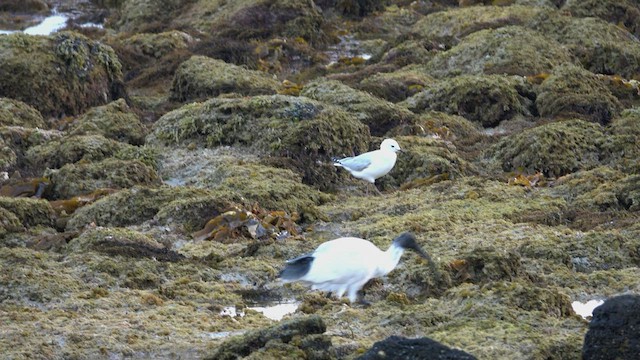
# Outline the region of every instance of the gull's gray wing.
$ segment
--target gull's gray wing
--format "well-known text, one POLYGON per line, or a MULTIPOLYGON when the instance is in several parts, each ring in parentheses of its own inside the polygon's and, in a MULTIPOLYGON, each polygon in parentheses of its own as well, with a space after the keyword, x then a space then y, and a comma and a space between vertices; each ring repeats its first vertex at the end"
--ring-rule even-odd
POLYGON ((349 169, 353 171, 361 171, 365 169, 371 165, 371 158, 368 152, 355 157, 349 157, 341 159, 334 160, 335 163, 345 168, 349 169))

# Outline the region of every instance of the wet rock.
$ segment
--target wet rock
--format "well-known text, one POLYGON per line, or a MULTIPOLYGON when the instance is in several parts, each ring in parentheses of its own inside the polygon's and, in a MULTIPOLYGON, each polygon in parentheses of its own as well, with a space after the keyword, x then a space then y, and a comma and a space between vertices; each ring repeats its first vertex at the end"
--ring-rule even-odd
POLYGON ((246 69, 223 61, 202 56, 194 56, 183 62, 177 70, 173 80, 171 91, 171 99, 183 102, 210 98, 226 93, 232 93, 249 96, 275 94, 279 86, 279 82, 267 73, 246 69))
POLYGON ((144 144, 145 130, 138 116, 129 108, 124 99, 120 99, 106 105, 92 108, 88 111, 76 119, 69 125, 68 132, 69 135, 100 135, 110 139, 135 145, 139 145, 144 144))
POLYGON ((427 85, 421 92, 407 99, 400 104, 415 112, 421 112, 425 110, 434 110, 461 116, 471 121, 478 122, 485 127, 492 127, 498 125, 501 121, 510 119, 518 115, 530 116, 534 110, 533 103, 535 96, 531 87, 522 78, 497 75, 464 75, 427 85))
POLYGON ((27 128, 48 128, 40 112, 34 108, 20 101, 8 98, 0 98, 0 126, 19 126, 27 128))
POLYGON ((453 349, 436 341, 426 337, 411 339, 398 336, 390 336, 384 340, 376 342, 371 349, 356 359, 363 360, 383 360, 381 359, 398 360, 425 360, 429 359, 448 360, 472 360, 477 358, 461 350, 453 349))
POLYGON ((120 256, 131 258, 152 258, 159 261, 167 261, 174 262, 185 258, 184 256, 173 251, 146 235, 135 231, 121 228, 95 228, 83 232, 80 236, 70 241, 65 250, 69 252, 84 252, 93 251, 115 257, 120 256))
POLYGON ((110 47, 73 32, 60 32, 50 36, 33 36, 17 33, 0 37, 0 76, 3 80, 0 86, 0 96, 4 96, 25 102, 40 111, 44 117, 53 116, 76 115, 93 106, 102 105, 126 95, 122 83, 121 65, 115 53, 110 47))
POLYGON ((304 97, 275 95, 243 98, 212 99, 203 103, 188 104, 165 115, 155 123, 153 131, 147 138, 149 144, 178 144, 193 143, 211 147, 223 145, 233 145, 244 148, 261 157, 268 157, 269 164, 292 169, 301 174, 305 183, 317 185, 322 188, 331 188, 331 184, 339 178, 335 169, 328 161, 334 156, 351 155, 367 151, 369 143, 368 129, 351 114, 332 106, 322 104, 304 97))
POLYGON ((589 324, 589 330, 585 336, 582 356, 584 360, 609 359, 632 359, 640 353, 640 295, 624 295, 608 299, 604 304, 594 308, 593 317, 589 324))
POLYGON ((58 170, 52 171, 49 175, 52 185, 52 197, 56 199, 67 199, 79 195, 87 194, 99 189, 106 188, 119 189, 132 187, 136 185, 160 185, 161 181, 155 170, 136 160, 123 160, 110 158, 98 162, 86 163, 66 164, 58 170))
POLYGON ((248 356, 253 354, 267 356, 270 350, 278 350, 275 354, 297 354, 298 356, 313 355, 312 359, 335 359, 335 353, 331 346, 320 349, 318 342, 324 346, 332 344, 326 336, 322 337, 312 336, 326 332, 326 326, 320 316, 312 316, 287 320, 268 328, 249 332, 245 335, 228 340, 221 344, 207 359, 235 359, 248 356))
POLYGON ((551 71, 555 66, 572 61, 570 54, 562 45, 535 31, 519 26, 507 26, 496 29, 481 30, 466 37, 458 44, 449 50, 437 54, 426 66, 428 73, 433 76, 439 78, 461 75, 495 74, 506 75, 531 75, 551 71))
POLYGON ((409 66, 394 72, 388 73, 378 73, 366 78, 360 82, 360 88, 376 96, 395 103, 404 100, 409 97, 414 95, 423 90, 426 85, 434 82, 433 78, 421 69, 413 66, 409 66))
POLYGON ((420 38, 429 38, 449 46, 455 45, 466 36, 480 30, 497 28, 510 25, 524 25, 547 17, 552 13, 552 9, 541 7, 511 5, 513 6, 485 6, 461 7, 433 13, 426 16, 414 25, 411 32, 420 38))
POLYGON ((518 169, 523 169, 531 174, 540 171, 546 176, 557 177, 579 170, 587 170, 595 167, 599 164, 599 160, 604 137, 601 126, 580 120, 569 120, 545 124, 505 137, 489 149, 487 153, 491 158, 499 164, 504 171, 514 171, 518 169))
MULTIPOLYGON (((54 220, 55 213, 48 201, 39 199, 27 198, 11 198, 0 196, 0 207, 14 214, 23 226, 27 228, 34 227, 40 225, 49 227, 53 227, 55 223, 54 220)), ((9 225, 15 229, 15 223, 9 217, 9 225)))
POLYGON ((396 126, 412 122, 415 118, 415 114, 401 107, 382 100, 362 91, 354 89, 336 80, 332 80, 318 79, 307 84, 303 89, 301 95, 330 104, 339 106, 354 114, 362 122, 368 126, 372 135, 378 136, 382 136, 390 129, 396 126))
POLYGON ((3 2, 0 6, 0 11, 5 12, 32 13, 45 13, 50 10, 49 5, 43 0, 8 0, 10 1, 3 2))

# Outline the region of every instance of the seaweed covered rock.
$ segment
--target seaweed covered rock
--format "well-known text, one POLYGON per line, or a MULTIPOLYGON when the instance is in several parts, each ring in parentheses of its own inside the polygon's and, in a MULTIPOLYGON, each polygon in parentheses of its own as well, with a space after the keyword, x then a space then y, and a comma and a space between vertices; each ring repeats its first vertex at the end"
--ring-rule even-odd
POLYGON ((226 93, 234 93, 246 96, 275 94, 279 86, 278 81, 268 74, 260 71, 251 70, 219 60, 201 56, 194 56, 182 63, 176 72, 172 83, 171 94, 172 99, 183 102, 210 98, 226 93))
POLYGON ((389 129, 402 124, 410 123, 416 118, 414 114, 402 107, 380 99, 365 92, 354 89, 336 80, 328 80, 321 78, 308 83, 304 88, 301 95, 330 104, 339 106, 356 115, 359 120, 368 126, 372 135, 381 136, 385 134, 389 129))
POLYGON ((129 108, 124 99, 120 99, 106 105, 92 108, 69 124, 68 135, 101 135, 107 138, 136 145, 144 144, 145 130, 138 116, 129 108))
POLYGON ((29 148, 43 144, 53 140, 61 138, 63 134, 55 130, 45 130, 37 128, 28 128, 17 126, 0 126, 0 155, 0 171, 10 171, 19 170, 24 176, 34 175, 34 171, 30 171, 27 159, 27 153, 29 148))
POLYGON ((378 181, 384 189, 393 179, 397 186, 404 188, 410 188, 428 184, 438 181, 449 179, 454 179, 475 173, 473 165, 461 158, 454 147, 442 140, 436 139, 432 137, 421 137, 415 136, 407 137, 395 137, 405 151, 399 157, 389 177, 382 178, 378 181))
POLYGON ((533 173, 539 171, 543 172, 545 176, 558 177, 580 170, 587 170, 598 166, 604 137, 601 127, 597 124, 587 122, 580 120, 568 120, 546 124, 511 135, 502 139, 488 150, 488 155, 499 164, 504 171, 514 171, 518 170, 533 173))
POLYGON ((597 17, 628 30, 637 37, 640 37, 640 5, 636 2, 632 0, 618 0, 610 1, 588 0, 567 0, 561 10, 570 12, 575 17, 597 17))
POLYGON ((620 112, 621 108, 620 102, 613 95, 604 82, 594 74, 577 66, 567 64, 555 68, 550 76, 542 82, 537 91, 536 105, 541 116, 565 118, 576 117, 605 125, 620 112))
POLYGON ((19 126, 27 128, 48 128, 40 112, 34 108, 20 101, 8 98, 0 97, 0 126, 19 126))
POLYGON ((562 45, 535 31, 519 26, 507 26, 496 29, 481 30, 466 37, 458 44, 449 50, 439 53, 426 65, 426 69, 430 75, 440 78, 466 74, 472 75, 485 74, 530 75, 549 71, 558 65, 573 60, 568 52, 562 45))
POLYGON ((326 332, 326 326, 320 316, 314 315, 312 316, 287 320, 268 328, 252 331, 244 335, 232 338, 221 344, 207 359, 231 360, 252 355, 258 355, 262 358, 267 357, 273 358, 290 357, 306 358, 311 355, 316 359, 330 359, 335 358, 335 352, 328 337, 312 337, 326 332), (309 346, 318 341, 321 342, 322 347, 309 346), (321 352, 314 355, 313 350, 321 352), (310 339, 315 340, 310 343, 310 339))
POLYGON ((436 52, 433 48, 432 50, 433 45, 423 40, 407 40, 393 47, 385 52, 381 57, 380 62, 384 64, 389 64, 397 66, 407 66, 413 64, 425 64, 432 59, 436 52))
POLYGON ((353 115, 341 109, 302 97, 275 95, 225 99, 217 98, 201 103, 189 104, 166 114, 155 123, 153 131, 147 138, 147 142, 153 144, 201 144, 208 147, 223 145, 234 145, 247 148, 259 156, 271 156, 270 163, 292 168, 302 174, 304 183, 316 184, 326 188, 331 186, 331 182, 337 179, 336 171, 328 162, 332 156, 351 155, 367 151, 370 138, 367 127, 356 119, 353 115))
POLYGON ((60 32, 50 36, 34 36, 16 33, 0 37, 0 76, 3 80, 0 84, 0 96, 10 97, 25 102, 40 111, 44 117, 53 116, 76 115, 93 106, 102 105, 119 98, 125 96, 122 80, 121 65, 114 51, 108 46, 73 32, 60 32))
MULTIPOLYGON (((55 213, 48 201, 40 199, 18 197, 12 198, 0 196, 0 208, 3 208, 15 215, 22 225, 27 228, 41 225, 51 227, 55 226, 54 219, 55 213)), ((14 221, 9 221, 10 225, 15 225, 14 221)))
POLYGON ((1 206, 0 207, 0 240, 7 234, 24 231, 25 228, 19 218, 12 212, 8 210, 1 206))
POLYGON ((129 188, 135 185, 159 185, 161 181, 154 169, 147 166, 141 162, 136 160, 123 160, 111 158, 96 162, 92 162, 69 164, 63 166, 58 170, 54 170, 49 175, 52 185, 52 197, 58 199, 68 199, 78 195, 87 194, 99 189, 106 188, 112 188, 116 189, 129 188))
POLYGON ((640 173, 640 148, 638 144, 640 141, 640 108, 635 107, 630 109, 625 110, 617 117, 612 120, 607 129, 608 134, 607 141, 605 145, 606 150, 604 155, 611 165, 629 174, 640 173))
POLYGON ((640 296, 631 294, 610 298, 603 304, 595 308, 593 312, 593 317, 589 324, 589 329, 585 336, 582 355, 584 360, 629 359, 636 357, 640 352, 640 296))
POLYGON ((416 94, 425 88, 425 86, 433 82, 433 78, 426 73, 423 69, 412 66, 408 66, 397 71, 389 73, 377 73, 372 76, 366 78, 360 82, 359 87, 363 90, 391 102, 398 102, 416 94))
POLYGON ((184 32, 176 30, 172 30, 160 33, 138 33, 134 34, 130 37, 123 39, 119 44, 133 52, 143 55, 147 57, 158 59, 174 51, 182 49, 186 49, 195 42, 195 38, 184 32))
POLYGON ((206 0, 198 0, 186 3, 178 0, 126 0, 120 10, 110 19, 110 23, 120 31, 140 33, 145 32, 152 32, 156 33, 176 28, 195 33, 211 33, 212 36, 242 40, 271 38, 275 36, 288 37, 301 37, 308 41, 324 41, 325 35, 321 27, 324 22, 322 14, 312 1, 298 1, 294 2, 283 0, 270 1, 260 0, 226 2, 223 7, 220 3, 206 0))
POLYGON ((554 39, 565 47, 571 54, 577 58, 584 68, 594 73, 613 75, 619 75, 626 78, 635 78, 639 77, 640 61, 640 41, 633 35, 626 30, 614 24, 608 23, 598 18, 582 18, 564 17, 557 20, 538 23, 535 27, 549 37, 554 39))
MULTIPOLYGON (((162 210, 166 214, 163 218, 176 223, 183 221, 191 225, 191 229, 200 228, 212 217, 223 211, 227 205, 225 201, 216 201, 211 196, 216 194, 208 190, 183 187, 169 187, 165 186, 156 188, 140 186, 135 186, 102 198, 95 202, 79 209, 73 213, 66 226, 67 230, 75 230, 80 229, 89 224, 93 223, 98 226, 113 227, 120 227, 142 223, 152 219, 162 210), (182 207, 174 201, 183 200, 182 207), (185 202, 188 198, 192 202, 185 202)), ((219 193, 218 197, 225 199, 219 193)))
POLYGON ((110 139, 108 139, 101 135, 76 135, 55 139, 39 145, 31 147, 26 152, 25 156, 29 164, 35 169, 41 171, 47 169, 56 169, 60 168, 66 164, 72 164, 80 161, 87 162, 100 161, 113 156, 126 149, 133 146, 110 139))
POLYGON ((425 110, 433 110, 445 112, 449 114, 459 115, 471 121, 478 122, 484 127, 492 127, 498 125, 501 121, 510 119, 517 115, 530 116, 534 110, 532 99, 536 97, 529 84, 519 77, 510 77, 498 75, 465 75, 444 80, 427 85, 424 90, 400 103, 415 112, 421 112, 425 110))
POLYGON ((482 6, 460 7, 432 13, 415 23, 411 31, 417 38, 427 38, 450 46, 454 45, 466 36, 480 30, 498 28, 510 25, 525 25, 547 17, 552 13, 552 9, 542 7, 513 5, 511 6, 482 6))
POLYGON ((151 258, 160 261, 177 261, 185 257, 173 251, 148 236, 139 232, 122 228, 99 228, 91 228, 69 242, 65 248, 67 252, 85 253, 89 251, 93 251, 114 257, 121 256, 131 258, 151 258))
POLYGON ((398 336, 391 336, 383 340, 376 342, 366 353, 356 359, 361 360, 418 360, 422 359, 445 360, 476 360, 474 356, 461 350, 453 349, 436 341, 426 337, 411 339, 398 336))

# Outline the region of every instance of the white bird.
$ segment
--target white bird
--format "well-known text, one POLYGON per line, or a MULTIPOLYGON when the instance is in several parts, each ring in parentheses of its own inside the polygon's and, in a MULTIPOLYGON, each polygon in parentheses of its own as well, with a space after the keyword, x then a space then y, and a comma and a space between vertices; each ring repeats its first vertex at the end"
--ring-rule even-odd
POLYGON ((286 283, 299 281, 312 286, 312 290, 332 291, 340 298, 346 293, 351 303, 356 301, 358 291, 371 279, 386 275, 396 267, 405 249, 411 249, 415 251, 422 257, 427 259, 432 263, 431 259, 417 243, 413 234, 403 233, 395 239, 387 251, 382 251, 372 243, 364 239, 352 237, 343 237, 323 243, 313 252, 287 261, 285 268, 280 272, 279 277, 286 283))
POLYGON ((397 157, 396 153, 402 151, 398 143, 393 139, 383 139, 379 150, 364 153, 354 157, 348 157, 340 159, 333 159, 334 165, 339 167, 343 167, 355 177, 366 181, 372 184, 378 193, 380 194, 379 190, 375 187, 375 180, 389 173, 396 163, 397 157))

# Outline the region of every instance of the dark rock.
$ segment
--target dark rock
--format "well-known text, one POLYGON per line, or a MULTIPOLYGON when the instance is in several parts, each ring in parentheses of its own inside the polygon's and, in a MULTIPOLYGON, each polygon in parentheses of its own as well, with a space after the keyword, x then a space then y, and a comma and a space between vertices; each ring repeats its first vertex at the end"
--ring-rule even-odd
POLYGON ((326 326, 321 317, 315 315, 303 318, 298 318, 282 322, 278 324, 268 328, 250 332, 243 336, 231 338, 219 346, 208 359, 224 360, 225 359, 236 359, 250 355, 250 354, 263 348, 269 343, 274 342, 281 342, 287 345, 293 349, 298 349, 292 343, 293 337, 303 337, 300 347, 306 349, 315 359, 322 358, 331 358, 331 356, 318 356, 317 352, 320 344, 328 350, 330 342, 324 339, 321 342, 315 334, 323 334, 326 330, 326 326), (311 339, 307 339, 308 335, 312 335, 311 339))
POLYGON ((463 351, 452 349, 436 341, 426 337, 413 339, 410 339, 397 336, 391 336, 384 340, 375 343, 374 346, 363 355, 356 359, 363 360, 391 359, 414 360, 428 359, 431 360, 455 360, 476 359, 474 356, 463 351))
POLYGON ((636 359, 640 353, 640 295, 624 295, 609 299, 602 305, 593 310, 593 318, 589 325, 589 329, 585 337, 583 349, 583 360, 610 359, 636 359))

